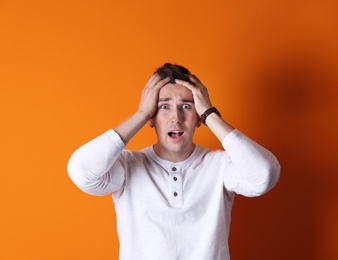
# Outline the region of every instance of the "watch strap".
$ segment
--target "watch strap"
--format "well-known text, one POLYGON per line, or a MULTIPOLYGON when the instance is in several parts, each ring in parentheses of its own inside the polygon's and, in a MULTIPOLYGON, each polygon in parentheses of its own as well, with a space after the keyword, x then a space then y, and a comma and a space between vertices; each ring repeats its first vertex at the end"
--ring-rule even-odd
POLYGON ((214 107, 212 107, 208 109, 201 115, 201 123, 202 123, 207 126, 206 121, 207 118, 210 114, 215 113, 220 117, 221 117, 221 115, 219 111, 214 107))

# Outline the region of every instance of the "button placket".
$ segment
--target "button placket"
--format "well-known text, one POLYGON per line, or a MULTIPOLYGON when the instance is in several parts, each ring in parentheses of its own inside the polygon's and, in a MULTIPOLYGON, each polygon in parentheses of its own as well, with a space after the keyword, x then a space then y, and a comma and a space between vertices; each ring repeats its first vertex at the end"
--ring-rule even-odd
POLYGON ((183 179, 182 174, 180 171, 179 167, 173 166, 170 168, 170 172, 171 192, 170 190, 171 198, 171 202, 172 206, 177 207, 182 206, 183 204, 183 179))

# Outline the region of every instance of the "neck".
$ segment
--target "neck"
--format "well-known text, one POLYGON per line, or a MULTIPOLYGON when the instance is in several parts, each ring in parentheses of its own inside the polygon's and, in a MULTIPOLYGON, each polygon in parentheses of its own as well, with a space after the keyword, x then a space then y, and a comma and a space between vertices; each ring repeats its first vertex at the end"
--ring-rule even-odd
POLYGON ((161 159, 169 161, 176 163, 177 162, 181 162, 185 160, 191 155, 195 148, 195 144, 192 143, 189 147, 189 149, 185 149, 184 151, 169 151, 162 147, 162 149, 159 144, 155 144, 154 146, 154 150, 155 152, 161 159))

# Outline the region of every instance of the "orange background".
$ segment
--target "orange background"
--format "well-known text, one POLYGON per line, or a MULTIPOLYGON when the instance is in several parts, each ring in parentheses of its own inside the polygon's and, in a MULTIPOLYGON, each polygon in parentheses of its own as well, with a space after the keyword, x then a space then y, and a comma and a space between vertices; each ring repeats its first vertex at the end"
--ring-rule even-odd
MULTIPOLYGON (((282 165, 281 179, 273 191, 262 197, 251 199, 238 196, 235 201, 230 238, 232 259, 338 259, 337 154, 338 84, 338 24, 337 1, 309 0, 199 1, 139 1, 75 0, 45 1, 1 0, 0 5, 0 52, 1 120, 0 259, 8 260, 13 259, 118 259, 118 246, 113 205, 109 196, 100 198, 87 195, 78 190, 68 178, 66 166, 71 153, 82 144, 124 120, 136 110, 141 91, 152 71, 166 61, 175 62, 186 66, 203 81, 208 88, 214 105, 218 107, 224 118, 243 132, 275 153, 282 165)), ((155 142, 153 130, 146 126, 127 146, 131 149, 137 149, 155 142)), ((206 127, 201 127, 196 133, 196 142, 212 148, 220 148, 219 144, 206 127)))

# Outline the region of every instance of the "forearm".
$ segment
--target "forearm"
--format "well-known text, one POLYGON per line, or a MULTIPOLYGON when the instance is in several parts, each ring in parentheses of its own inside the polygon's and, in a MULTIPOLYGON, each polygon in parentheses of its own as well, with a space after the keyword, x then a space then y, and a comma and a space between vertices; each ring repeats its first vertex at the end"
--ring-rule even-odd
POLYGON ((125 121, 120 124, 114 128, 115 131, 120 137, 123 140, 124 144, 127 144, 138 131, 147 123, 150 118, 147 114, 138 111, 133 115, 125 121))
POLYGON ((214 112, 207 117, 206 122, 209 128, 219 140, 221 143, 227 135, 235 129, 234 127, 233 127, 214 112))

